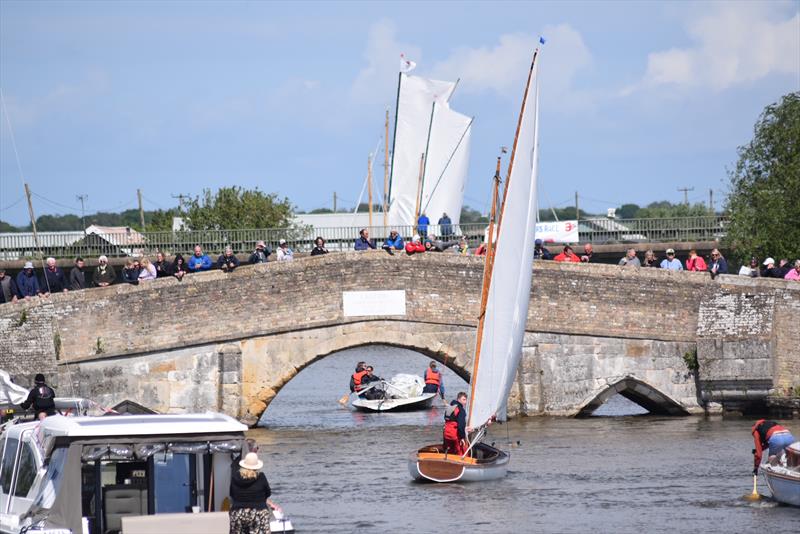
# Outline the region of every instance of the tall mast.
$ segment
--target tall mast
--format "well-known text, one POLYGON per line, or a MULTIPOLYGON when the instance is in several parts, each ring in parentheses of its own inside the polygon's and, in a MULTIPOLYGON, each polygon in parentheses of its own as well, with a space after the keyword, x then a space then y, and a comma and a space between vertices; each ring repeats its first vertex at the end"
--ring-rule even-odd
POLYGON ((421 214, 420 211, 422 208, 422 198, 424 186, 424 182, 427 164, 427 155, 429 151, 429 148, 436 103, 434 99, 432 106, 427 139, 424 155, 425 155, 423 168, 422 168, 417 196, 417 208, 415 214, 414 225, 416 226, 417 223, 421 214))
POLYGON ((498 159, 493 188, 492 211, 490 218, 487 252, 485 263, 478 326, 476 340, 476 345, 470 384, 471 389, 469 401, 470 405, 468 413, 472 414, 473 403, 483 334, 486 310, 492 276, 494 260, 496 253, 496 249, 499 244, 494 242, 495 225, 494 221, 497 217, 496 231, 499 235, 510 180, 520 132, 534 67, 538 52, 538 47, 534 52, 524 93, 509 164, 506 182, 503 193, 503 199, 499 209, 499 213, 495 214, 499 188, 500 177, 499 173, 500 165, 500 157, 498 159))
POLYGON ((385 145, 384 179, 383 190, 383 202, 382 206, 383 212, 383 223, 384 227, 388 226, 387 203, 388 203, 389 163, 389 147, 388 143, 389 125, 389 111, 387 107, 385 117, 385 133, 384 137, 385 145))
POLYGON ((393 137, 392 149, 391 168, 389 178, 389 192, 387 196, 388 198, 387 203, 391 204, 391 188, 393 177, 394 163, 394 159, 396 151, 396 143, 397 121, 398 116, 399 112, 399 101, 402 79, 402 71, 398 75, 398 85, 396 101, 396 108, 394 128, 393 137))
POLYGON ((368 202, 369 222, 369 226, 371 229, 373 222, 373 211, 372 188, 372 153, 368 157, 368 202))
POLYGON ((415 232, 418 231, 417 225, 418 223, 422 188, 424 172, 424 168, 426 159, 426 153, 421 154, 420 162, 419 177, 418 182, 417 199, 415 211, 415 219, 412 226, 415 230, 415 232))

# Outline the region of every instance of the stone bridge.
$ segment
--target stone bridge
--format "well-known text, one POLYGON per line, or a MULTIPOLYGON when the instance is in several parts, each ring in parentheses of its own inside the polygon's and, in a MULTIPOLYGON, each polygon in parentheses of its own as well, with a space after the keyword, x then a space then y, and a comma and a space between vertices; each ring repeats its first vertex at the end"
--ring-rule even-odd
MULTIPOLYGON (((469 381, 483 265, 483 258, 440 254, 412 256, 352 252, 239 268, 234 273, 210 272, 189 276, 181 282, 169 277, 136 286, 120 285, 64 294, 0 306, 0 366, 25 385, 38 370, 55 375, 60 395, 83 395, 109 407, 127 398, 161 412, 221 410, 253 425, 283 386, 312 362, 343 349, 372 344, 388 344, 421 352, 439 361, 469 381), (375 296, 387 299, 375 306, 375 296)), ((603 265, 536 262, 523 358, 509 404, 509 412, 525 415, 587 415, 613 393, 620 393, 656 413, 683 414, 714 410, 757 411, 764 408, 766 395, 800 386, 800 328, 800 283, 723 275, 712 281, 705 273, 674 272, 603 265)), ((332 399, 343 391, 330 391, 332 399)))

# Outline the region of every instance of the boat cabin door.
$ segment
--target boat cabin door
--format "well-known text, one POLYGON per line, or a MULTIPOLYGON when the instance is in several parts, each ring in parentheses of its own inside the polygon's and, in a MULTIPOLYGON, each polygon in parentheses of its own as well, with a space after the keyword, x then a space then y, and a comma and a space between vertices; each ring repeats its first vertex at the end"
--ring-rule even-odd
POLYGON ((151 514, 168 513, 183 513, 192 511, 192 506, 197 505, 197 479, 196 454, 166 453, 157 453, 150 457, 151 486, 149 509, 151 514))

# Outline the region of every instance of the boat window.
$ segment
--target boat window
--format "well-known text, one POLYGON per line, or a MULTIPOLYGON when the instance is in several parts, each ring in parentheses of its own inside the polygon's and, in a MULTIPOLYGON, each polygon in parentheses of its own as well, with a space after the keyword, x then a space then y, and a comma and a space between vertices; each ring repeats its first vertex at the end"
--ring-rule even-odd
POLYGON ((15 459, 18 447, 18 439, 9 437, 6 444, 2 459, 2 466, 0 469, 0 485, 4 494, 10 494, 11 490, 12 477, 14 470, 15 459))
POLYGON ((67 447, 60 447, 53 450, 48 461, 41 488, 34 501, 35 506, 47 509, 51 508, 55 500, 56 495, 60 487, 66 467, 67 451, 67 447))
POLYGON ((25 443, 22 448, 19 463, 16 486, 13 494, 18 497, 26 497, 35 479, 37 471, 35 456, 30 443, 25 443))

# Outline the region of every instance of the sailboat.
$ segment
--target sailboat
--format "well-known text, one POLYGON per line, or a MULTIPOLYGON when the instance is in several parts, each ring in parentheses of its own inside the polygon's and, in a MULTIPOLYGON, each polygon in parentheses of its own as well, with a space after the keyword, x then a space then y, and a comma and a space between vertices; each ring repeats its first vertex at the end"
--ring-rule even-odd
POLYGON ((507 401, 520 360, 530 297, 536 212, 536 187, 538 168, 538 47, 533 55, 520 113, 501 206, 497 214, 500 176, 500 158, 496 169, 489 235, 497 235, 496 239, 489 242, 485 262, 481 304, 471 379, 467 427, 473 434, 466 452, 462 455, 448 454, 440 443, 422 447, 408 458, 409 471, 413 479, 432 482, 483 481, 504 477, 510 460, 509 453, 481 441, 492 421, 505 419, 507 401))

